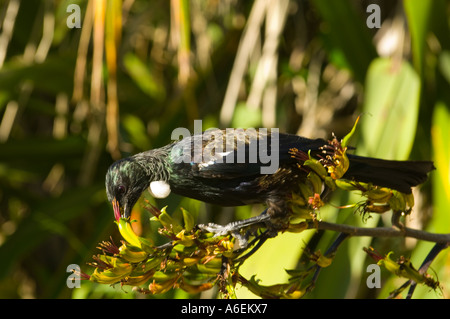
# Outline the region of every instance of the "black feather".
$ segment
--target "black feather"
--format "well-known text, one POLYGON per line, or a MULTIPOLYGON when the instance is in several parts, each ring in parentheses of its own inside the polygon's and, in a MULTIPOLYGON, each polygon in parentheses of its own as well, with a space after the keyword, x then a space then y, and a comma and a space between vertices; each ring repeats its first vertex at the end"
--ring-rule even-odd
MULTIPOLYGON (((172 192, 180 195, 223 206, 236 206, 254 203, 279 203, 290 196, 306 178, 306 172, 298 164, 298 159, 293 158, 289 150, 294 149, 317 158, 323 155, 323 146, 330 144, 322 139, 310 139, 290 134, 282 134, 272 135, 263 131, 247 131, 243 134, 227 135, 227 131, 214 130, 205 132, 201 135, 191 136, 161 148, 140 153, 113 164, 108 171, 106 181, 107 192, 109 200, 116 198, 121 207, 125 207, 125 215, 129 215, 132 207, 145 189, 154 181, 164 181, 169 184, 172 192), (267 158, 278 161, 278 167, 270 174, 262 174, 261 169, 269 165, 267 158), (119 187, 124 188, 126 192, 118 191, 119 187)), ((411 193, 411 188, 422 183, 427 179, 427 175, 434 167, 432 162, 424 161, 393 161, 357 156, 348 154, 350 165, 343 178, 390 188, 406 193, 411 193)))

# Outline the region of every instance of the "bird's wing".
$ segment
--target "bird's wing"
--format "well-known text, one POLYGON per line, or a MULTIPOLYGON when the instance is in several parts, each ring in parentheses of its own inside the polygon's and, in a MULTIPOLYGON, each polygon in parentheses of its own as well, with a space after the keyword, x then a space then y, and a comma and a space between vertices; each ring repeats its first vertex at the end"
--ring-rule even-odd
POLYGON ((306 153, 310 150, 316 151, 326 143, 320 139, 313 140, 291 134, 277 133, 246 129, 248 130, 233 131, 215 130, 205 132, 201 135, 196 135, 184 139, 176 143, 171 153, 171 160, 194 176, 205 178, 228 179, 274 173, 281 166, 295 162, 288 150, 295 148, 306 153))

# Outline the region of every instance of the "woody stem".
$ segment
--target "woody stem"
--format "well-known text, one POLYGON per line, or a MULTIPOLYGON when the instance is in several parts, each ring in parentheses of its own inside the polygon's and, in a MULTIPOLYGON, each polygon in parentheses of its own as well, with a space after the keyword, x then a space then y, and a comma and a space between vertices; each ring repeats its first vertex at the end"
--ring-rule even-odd
POLYGON ((347 225, 331 223, 322 221, 317 222, 308 222, 308 228, 312 229, 331 230, 347 234, 351 236, 359 236, 382 237, 409 237, 431 242, 442 243, 450 243, 450 234, 437 234, 406 227, 399 229, 384 227, 368 228, 351 226, 347 225))

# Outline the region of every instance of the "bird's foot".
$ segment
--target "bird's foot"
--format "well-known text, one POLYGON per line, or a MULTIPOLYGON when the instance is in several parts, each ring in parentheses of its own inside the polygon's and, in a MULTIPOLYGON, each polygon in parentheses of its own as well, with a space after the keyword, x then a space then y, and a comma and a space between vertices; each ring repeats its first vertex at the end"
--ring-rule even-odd
POLYGON ((242 232, 243 230, 255 225, 259 224, 263 224, 269 228, 273 228, 275 227, 270 227, 271 223, 271 216, 264 211, 263 213, 257 216, 242 220, 238 221, 231 222, 225 225, 221 225, 212 223, 205 224, 201 224, 197 226, 200 230, 212 233, 216 236, 221 236, 230 235, 237 239, 240 247, 246 247, 248 244, 248 239, 250 235, 249 231, 242 232))
POLYGON ((241 234, 240 229, 238 225, 236 225, 236 222, 232 222, 226 225, 221 225, 213 223, 203 224, 197 225, 197 226, 200 230, 205 231, 211 233, 213 233, 215 237, 220 236, 225 236, 229 234, 230 234, 235 238, 238 240, 240 246, 246 246, 248 243, 248 236, 245 234, 241 234))
POLYGON ((261 215, 243 220, 231 222, 225 225, 221 225, 213 223, 203 224, 197 226, 202 230, 213 233, 217 236, 227 235, 228 234, 232 234, 238 232, 244 228, 260 223, 267 221, 271 217, 266 215, 261 215))

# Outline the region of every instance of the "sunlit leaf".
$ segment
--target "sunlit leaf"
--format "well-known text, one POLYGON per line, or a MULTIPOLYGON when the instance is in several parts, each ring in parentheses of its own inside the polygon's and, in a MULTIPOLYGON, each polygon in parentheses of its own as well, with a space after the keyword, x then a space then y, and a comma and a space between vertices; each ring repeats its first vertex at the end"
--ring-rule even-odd
POLYGON ((397 62, 393 60, 380 58, 373 61, 368 71, 365 89, 365 97, 363 113, 361 120, 361 146, 358 145, 357 153, 362 155, 373 156, 380 158, 402 160, 407 159, 413 145, 417 123, 421 88, 420 80, 417 74, 408 62, 397 62))
POLYGON ((433 1, 414 0, 405 0, 404 2, 405 12, 408 19, 408 23, 409 29, 411 33, 412 39, 413 60, 416 71, 420 74, 422 71, 422 67, 424 56, 424 51, 426 43, 426 39, 427 33, 429 29, 430 18, 430 14, 433 3, 433 1))

